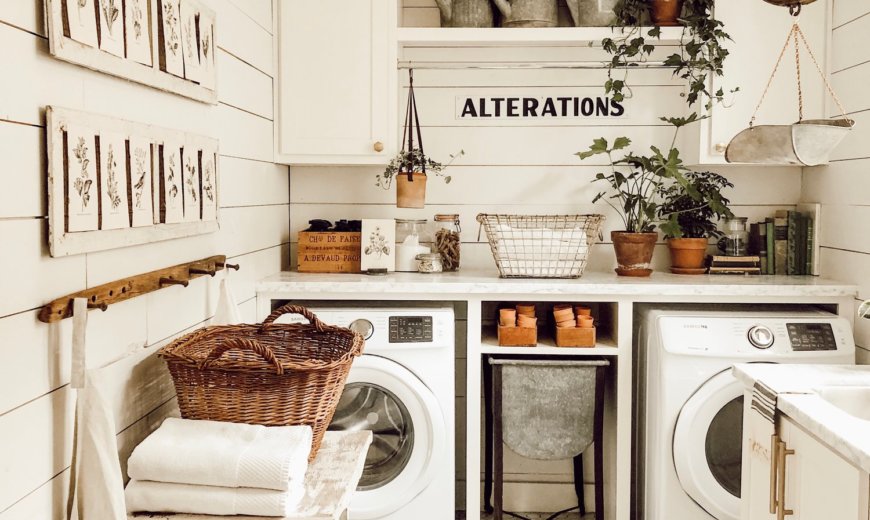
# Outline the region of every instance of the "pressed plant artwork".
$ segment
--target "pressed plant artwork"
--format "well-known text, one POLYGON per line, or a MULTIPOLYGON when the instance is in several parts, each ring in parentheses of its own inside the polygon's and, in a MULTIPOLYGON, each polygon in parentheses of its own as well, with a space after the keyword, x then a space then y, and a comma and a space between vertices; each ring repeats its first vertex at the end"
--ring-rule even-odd
POLYGON ((177 55, 180 47, 180 37, 178 31, 178 19, 174 4, 170 2, 163 3, 163 7, 164 24, 168 29, 168 33, 165 33, 165 46, 172 54, 177 55))
POLYGON ((198 14, 199 57, 200 75, 199 81, 202 86, 213 89, 215 85, 214 47, 215 45, 213 31, 214 33, 214 18, 201 10, 198 14))
POLYGON ((203 150, 201 158, 202 170, 201 174, 202 190, 202 221, 208 221, 217 220, 217 175, 215 157, 217 153, 213 150, 203 150))
POLYGON ((145 202, 143 196, 149 171, 149 168, 146 168, 147 153, 145 149, 140 148, 135 150, 133 155, 134 163, 134 178, 135 182, 133 186, 134 203, 134 207, 138 209, 142 208, 145 202))
POLYGON ((121 19, 121 0, 99 0, 100 40, 99 48, 102 50, 122 58, 124 57, 124 37, 123 22, 121 19))
POLYGON ((386 236, 382 234, 380 227, 376 227, 369 237, 369 243, 365 250, 365 255, 373 255, 379 258, 390 254, 390 245, 387 243, 386 236))
POLYGON ((69 34, 70 38, 78 42, 91 47, 98 47, 97 28, 97 17, 95 14, 93 0, 71 0, 66 2, 66 16, 69 26, 69 34))
POLYGON ((129 141, 131 173, 130 177, 132 185, 131 193, 132 219, 132 226, 136 227, 153 225, 153 214, 152 185, 153 181, 152 168, 151 142, 145 138, 137 136, 131 136, 129 141))
POLYGON ((102 132, 100 136, 99 161, 101 174, 100 179, 101 205, 101 229, 116 229, 130 227, 127 182, 126 137, 122 134, 107 132, 102 132))
POLYGON ((185 75, 186 79, 197 82, 201 80, 201 69, 198 45, 197 26, 198 13, 193 2, 184 2, 181 6, 180 17, 185 75))
POLYGON ((160 64, 165 71, 180 77, 184 77, 184 65, 182 43, 180 12, 178 0, 160 0, 161 5, 162 29, 162 51, 163 62, 160 64))
POLYGON ((126 0, 124 12, 125 16, 126 53, 128 58, 149 66, 152 64, 151 46, 150 33, 148 29, 147 11, 146 0, 126 0))
POLYGON ((361 271, 367 271, 373 269, 385 271, 395 271, 395 219, 363 219, 361 229, 362 240, 361 271))
POLYGON ((66 141, 65 202, 67 217, 66 226, 67 232, 96 230, 98 226, 99 212, 98 208, 96 158, 94 132, 75 125, 68 125, 66 131, 66 141))
POLYGON ((195 148, 191 148, 185 147, 182 153, 184 164, 183 172, 184 200, 184 221, 196 221, 200 220, 201 213, 200 196, 199 151, 195 148))
POLYGON ((101 13, 106 22, 106 28, 110 36, 113 35, 115 30, 116 24, 120 14, 120 8, 116 1, 117 0, 100 0, 101 13))
POLYGON ((165 210, 164 222, 169 223, 174 223, 181 222, 184 216, 183 195, 181 191, 182 187, 182 166, 180 158, 180 154, 181 146, 172 144, 164 144, 163 151, 163 206, 165 210))
POLYGON ((79 137, 74 151, 75 157, 79 167, 79 171, 74 183, 74 187, 79 196, 81 203, 81 210, 84 211, 87 207, 90 201, 90 191, 94 181, 90 177, 89 170, 90 160, 88 157, 88 148, 84 137, 79 137))

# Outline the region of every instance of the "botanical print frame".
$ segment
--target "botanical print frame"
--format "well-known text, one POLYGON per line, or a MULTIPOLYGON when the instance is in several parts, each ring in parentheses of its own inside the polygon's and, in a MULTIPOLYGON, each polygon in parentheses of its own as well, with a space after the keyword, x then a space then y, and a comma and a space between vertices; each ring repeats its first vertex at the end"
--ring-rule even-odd
MULTIPOLYGON (((163 29, 160 10, 163 0, 45 0, 46 25, 51 55, 62 60, 209 104, 217 104, 216 75, 214 57, 215 11, 196 0, 192 4, 208 27, 206 34, 209 58, 201 68, 201 78, 197 81, 185 79, 183 58, 179 49, 178 59, 168 72, 161 65, 164 50, 163 29), (112 6, 125 5, 113 23, 113 33, 117 28, 119 38, 97 40, 98 28, 112 17, 112 6)), ((178 18, 179 0, 166 0, 173 8, 178 18)), ((203 43, 200 37, 200 52, 203 43)))
POLYGON ((153 144, 150 139, 136 135, 131 135, 128 142, 129 150, 130 174, 130 188, 131 226, 136 227, 150 226, 155 223, 154 219, 152 190, 153 182, 153 144))
POLYGON ((184 201, 184 221, 187 222, 201 220, 201 208, 202 200, 200 176, 200 163, 199 158, 200 150, 194 146, 186 145, 182 150, 182 186, 184 201))
POLYGON ((125 0, 124 18, 127 58, 150 67, 153 65, 152 48, 151 17, 150 0, 125 0))
POLYGON ((127 144, 125 135, 115 132, 101 132, 99 138, 99 145, 100 209, 100 229, 122 229, 130 226, 130 208, 128 194, 127 144))
POLYGON ((99 48, 116 56, 123 58, 125 54, 124 27, 122 0, 96 0, 100 26, 99 41, 99 48))
POLYGON ((160 167, 159 171, 160 179, 160 223, 176 223, 184 221, 184 199, 183 184, 182 143, 171 139, 166 139, 160 147, 160 167))
POLYGON ((159 43, 159 65, 161 70, 179 77, 184 78, 184 65, 181 27, 180 4, 179 0, 158 0, 158 17, 159 23, 158 27, 159 43))
POLYGON ((200 83, 205 87, 211 89, 215 88, 216 75, 215 60, 215 19, 213 14, 204 9, 199 9, 199 41, 200 77, 200 83))
MULTIPOLYGON (((216 139, 155 126, 127 121, 112 117, 51 106, 46 108, 46 140, 48 163, 49 241, 51 255, 57 257, 128 246, 212 232, 219 230, 219 175, 217 160, 219 145, 216 139), (173 223, 160 223, 160 150, 167 142, 171 148, 177 146, 180 160, 182 147, 196 151, 196 173, 201 176, 201 155, 211 154, 211 169, 209 175, 214 203, 210 206, 202 206, 203 218, 173 223), (121 198, 120 207, 127 203, 126 213, 117 210, 110 218, 108 210, 100 211, 100 199, 110 202, 107 167, 100 164, 108 161, 108 142, 112 142, 113 158, 117 164, 116 179, 118 183, 114 192, 121 198), (88 196, 87 211, 83 212, 80 191, 88 196), (123 218, 127 225, 117 229, 109 229, 123 218), (76 190, 76 180, 81 177, 80 190, 76 190), (138 163, 136 150, 143 150, 138 163), (140 197, 138 207, 135 199, 137 192, 140 197), (121 152, 115 160, 116 150, 121 152)), ((180 206, 183 220, 183 201, 180 206)), ((183 175, 179 167, 178 177, 183 175)), ((178 198, 183 200, 183 191, 178 198)))
POLYGON ((186 79, 199 83, 202 81, 202 68, 200 63, 198 31, 199 9, 199 3, 193 0, 181 0, 180 5, 181 46, 184 63, 184 75, 186 79))
POLYGON ((202 189, 202 221, 211 221, 217 219, 218 198, 217 175, 217 168, 218 162, 216 150, 210 147, 205 147, 200 154, 200 174, 202 189))
POLYGON ((364 272, 374 269, 384 269, 388 272, 395 271, 395 219, 363 219, 361 230, 361 247, 362 251, 360 270, 364 272))
MULTIPOLYGON (((94 48, 98 48, 97 22, 96 15, 95 0, 63 0, 65 7, 63 14, 65 16, 66 26, 63 31, 66 36, 75 41, 85 46, 94 48)), ((59 6, 62 0, 56 0, 59 6)))
POLYGON ((59 184, 64 185, 64 212, 66 216, 65 229, 69 232, 98 230, 99 218, 98 203, 99 199, 98 190, 97 165, 95 139, 95 132, 90 128, 76 124, 71 124, 66 127, 66 137, 61 141, 66 143, 63 153, 63 161, 66 165, 66 171, 62 171, 58 178, 59 184))

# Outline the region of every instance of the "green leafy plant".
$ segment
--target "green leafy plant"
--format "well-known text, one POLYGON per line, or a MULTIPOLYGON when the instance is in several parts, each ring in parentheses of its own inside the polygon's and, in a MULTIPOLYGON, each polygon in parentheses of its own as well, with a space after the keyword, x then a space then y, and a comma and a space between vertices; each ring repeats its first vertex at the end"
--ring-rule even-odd
POLYGON ((400 173, 415 172, 422 172, 425 165, 425 170, 427 174, 431 173, 443 179, 445 183, 449 184, 452 180, 452 176, 444 174, 444 170, 451 165, 458 156, 464 155, 464 150, 460 150, 458 153, 450 155, 450 160, 445 164, 440 163, 423 154, 422 150, 417 148, 410 151, 403 150, 390 161, 384 171, 376 176, 376 185, 386 190, 390 188, 395 177, 400 173))
MULTIPOLYGON (((685 0, 680 21, 683 25, 683 32, 678 51, 664 59, 664 65, 674 69, 674 75, 688 81, 688 92, 684 94, 689 107, 700 101, 708 111, 713 104, 724 100, 725 92, 721 88, 711 92, 709 85, 710 76, 722 76, 724 64, 729 52, 722 44, 731 39, 724 29, 724 24, 713 16, 714 0, 685 0)), ((621 31, 618 36, 603 39, 601 43, 604 50, 612 56, 608 66, 608 78, 605 84, 605 92, 612 95, 617 102, 631 96, 631 88, 627 82, 628 70, 647 61, 654 51, 662 30, 657 26, 645 31, 641 28, 650 23, 649 6, 647 0, 622 0, 615 9, 617 20, 614 27, 621 31), (624 70, 622 78, 614 78, 614 70, 624 70)))
POLYGON ((715 173, 689 171, 684 174, 687 184, 673 183, 661 189, 662 203, 659 209, 660 228, 667 238, 697 238, 720 237, 722 233, 717 226, 717 220, 724 218, 732 218, 734 215, 728 207, 730 201, 721 194, 723 189, 732 188, 733 184, 724 177, 715 173))

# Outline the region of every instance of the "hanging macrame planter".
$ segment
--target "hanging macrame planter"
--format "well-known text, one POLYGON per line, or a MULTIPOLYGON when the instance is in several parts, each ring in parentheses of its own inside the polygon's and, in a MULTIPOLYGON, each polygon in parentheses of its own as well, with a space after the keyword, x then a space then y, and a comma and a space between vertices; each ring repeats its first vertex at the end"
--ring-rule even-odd
POLYGON ((423 144, 413 84, 413 70, 409 70, 409 90, 402 147, 400 154, 404 158, 396 176, 397 202, 397 208, 421 208, 425 207, 426 184, 427 180, 426 169, 426 157, 423 150, 423 144), (415 132, 417 137, 417 148, 415 148, 414 137, 415 132))
POLYGON ((788 6, 795 19, 791 29, 765 89, 747 128, 733 138, 726 149, 725 158, 730 163, 771 164, 792 164, 810 166, 825 164, 829 161, 830 154, 854 126, 854 121, 846 117, 845 110, 818 63, 804 36, 797 19, 801 4, 806 4, 815 0, 764 0, 775 5, 788 6), (791 125, 754 125, 756 116, 767 94, 773 79, 787 49, 794 43, 797 80, 799 121, 791 125), (801 85, 800 48, 801 43, 806 48, 816 69, 823 79, 826 88, 833 98, 841 113, 841 117, 834 119, 803 119, 803 93, 801 85))

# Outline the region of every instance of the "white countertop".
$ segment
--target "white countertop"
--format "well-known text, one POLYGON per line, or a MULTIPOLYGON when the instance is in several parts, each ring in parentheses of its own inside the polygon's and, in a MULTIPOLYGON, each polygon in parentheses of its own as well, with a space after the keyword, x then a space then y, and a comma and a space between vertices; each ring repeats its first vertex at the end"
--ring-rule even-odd
POLYGON ((870 422, 851 415, 814 393, 814 389, 826 386, 853 386, 870 387, 870 366, 767 364, 737 364, 733 370, 734 375, 750 389, 757 381, 777 393, 777 409, 819 439, 844 458, 863 471, 870 473, 870 422))
POLYGON ((611 295, 616 296, 718 296, 801 297, 850 297, 856 294, 856 286, 823 278, 802 276, 750 276, 704 275, 691 276, 657 272, 648 278, 619 277, 613 273, 588 272, 578 279, 500 279, 495 270, 485 271, 466 271, 439 274, 393 273, 383 276, 372 276, 360 274, 318 274, 291 272, 282 272, 258 281, 257 292, 265 293, 347 294, 351 293, 380 294, 454 295, 483 294, 611 295))

